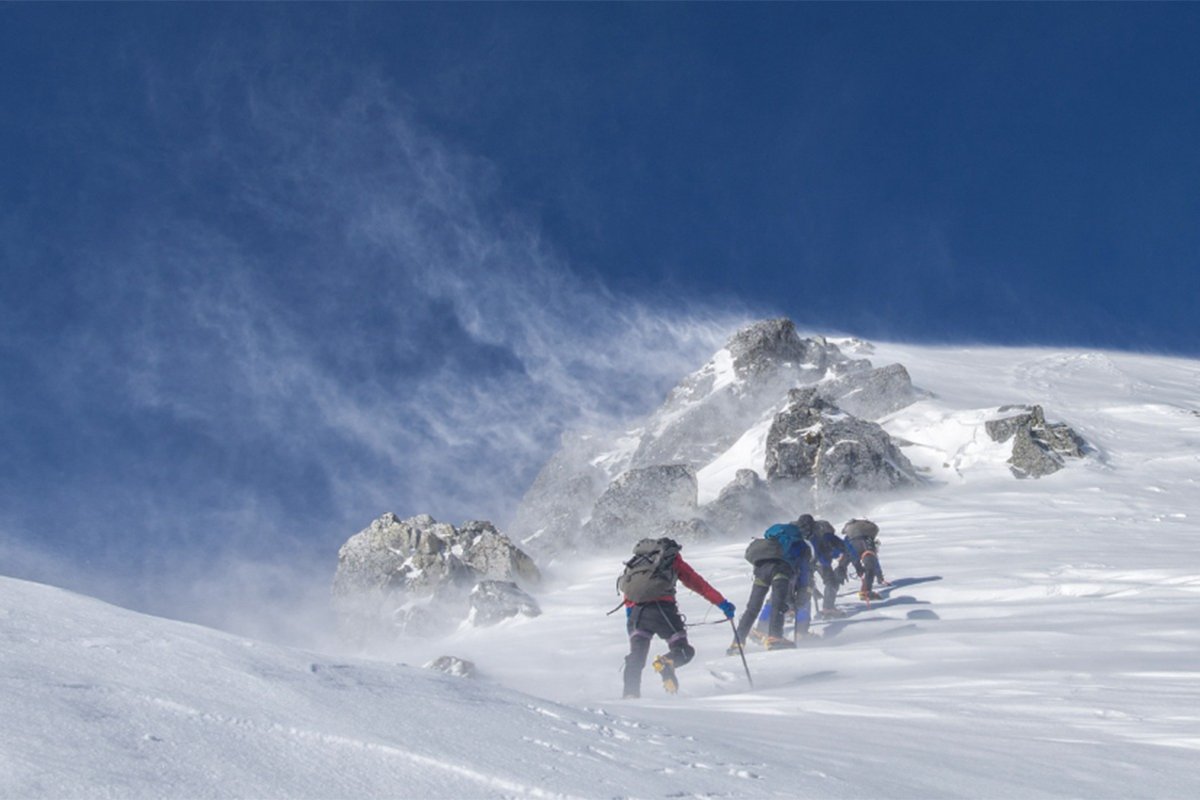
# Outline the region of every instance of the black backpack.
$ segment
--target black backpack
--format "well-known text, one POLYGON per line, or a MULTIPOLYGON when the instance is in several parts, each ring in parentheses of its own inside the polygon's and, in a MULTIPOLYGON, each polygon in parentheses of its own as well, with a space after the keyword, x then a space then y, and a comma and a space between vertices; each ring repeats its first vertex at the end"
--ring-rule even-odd
POLYGON ((664 537, 657 539, 642 539, 635 545, 632 558, 624 564, 624 570, 616 582, 617 591, 634 603, 640 603, 675 594, 676 575, 675 560, 681 549, 680 545, 672 539, 664 537))

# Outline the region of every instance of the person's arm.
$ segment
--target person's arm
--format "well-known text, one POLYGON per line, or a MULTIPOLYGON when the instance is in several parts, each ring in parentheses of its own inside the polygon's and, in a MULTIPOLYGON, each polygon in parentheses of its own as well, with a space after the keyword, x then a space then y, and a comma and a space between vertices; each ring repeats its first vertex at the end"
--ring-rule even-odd
POLYGON ((726 602, 726 598, 698 574, 682 557, 677 555, 675 561, 676 570, 680 581, 689 589, 701 595, 711 603, 718 606, 726 602))

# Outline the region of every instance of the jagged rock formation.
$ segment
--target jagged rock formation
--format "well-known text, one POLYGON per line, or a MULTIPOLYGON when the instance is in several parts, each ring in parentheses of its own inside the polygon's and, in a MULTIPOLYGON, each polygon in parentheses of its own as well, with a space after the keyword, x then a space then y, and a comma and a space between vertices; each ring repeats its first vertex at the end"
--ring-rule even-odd
POLYGON ((1008 461, 1012 473, 1019 478, 1036 478, 1055 473, 1065 465, 1064 458, 1078 458, 1083 456, 1088 448, 1086 442, 1065 423, 1047 423, 1041 405, 1000 408, 1002 412, 1020 408, 1027 412, 1014 416, 986 422, 985 426, 988 434, 995 441, 1001 443, 1013 439, 1012 455, 1008 461))
POLYGON ((793 480, 811 480, 817 489, 834 491, 879 491, 920 483, 916 470, 887 434, 878 424, 853 417, 827 401, 815 387, 790 390, 788 406, 776 416, 767 438, 766 471, 768 481, 793 480))
MULTIPOLYGON (((913 387, 906 369, 898 363, 875 369, 867 359, 847 357, 837 345, 821 337, 801 338, 790 319, 760 321, 737 332, 711 360, 672 389, 662 406, 639 426, 618 436, 565 436, 561 447, 540 472, 520 504, 511 529, 525 547, 550 556, 579 546, 627 544, 635 535, 659 535, 668 526, 688 537, 704 537, 712 531, 744 531, 779 515, 777 500, 769 489, 731 485, 730 495, 696 509, 696 499, 678 501, 687 491, 671 480, 649 480, 654 485, 633 491, 628 484, 642 486, 647 479, 636 471, 687 467, 695 475, 736 444, 748 431, 772 418, 786 403, 790 388, 813 387, 823 400, 863 420, 879 419, 924 396, 913 387)), ((860 440, 876 442, 873 450, 846 449, 831 459, 823 475, 830 488, 877 486, 881 481, 854 478, 852 471, 874 452, 884 449, 876 429, 867 427, 851 433, 860 440)), ((855 353, 871 353, 869 343, 851 339, 846 344, 855 353)), ((749 466, 768 473, 762 461, 749 466)), ((870 468, 875 475, 884 468, 878 463, 870 468)))
POLYGON ((705 366, 682 381, 671 391, 662 407, 651 418, 641 433, 639 444, 630 461, 630 466, 639 467, 670 463, 685 463, 697 470, 725 450, 755 421, 781 398, 789 387, 820 381, 832 365, 847 361, 836 346, 817 338, 801 339, 790 320, 778 319, 757 323, 739 331, 705 366))
POLYGON ((426 636, 443 632, 467 617, 471 589, 484 580, 518 582, 535 587, 541 576, 532 559, 487 521, 471 521, 458 528, 423 514, 403 521, 389 512, 349 539, 341 548, 333 586, 334 603, 344 634, 356 638, 386 633, 426 636))
POLYGON ((914 388, 907 370, 902 364, 895 364, 873 369, 868 361, 858 360, 836 365, 830 372, 834 377, 821 385, 819 391, 822 396, 844 411, 866 420, 874 420, 910 405, 924 394, 914 388))

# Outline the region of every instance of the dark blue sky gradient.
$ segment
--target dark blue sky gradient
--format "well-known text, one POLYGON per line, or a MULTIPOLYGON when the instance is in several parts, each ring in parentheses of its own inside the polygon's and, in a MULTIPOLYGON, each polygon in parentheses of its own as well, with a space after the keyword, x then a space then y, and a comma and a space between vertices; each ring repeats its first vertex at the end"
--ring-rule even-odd
POLYGON ((0 4, 0 509, 0 570, 74 586, 140 607, 207 620, 191 587, 246 561, 299 559, 326 579, 340 541, 384 511, 504 520, 564 428, 608 423, 648 409, 740 320, 783 313, 806 329, 926 342, 1098 347, 1200 355, 1200 102, 1200 4, 874 4, 0 4))

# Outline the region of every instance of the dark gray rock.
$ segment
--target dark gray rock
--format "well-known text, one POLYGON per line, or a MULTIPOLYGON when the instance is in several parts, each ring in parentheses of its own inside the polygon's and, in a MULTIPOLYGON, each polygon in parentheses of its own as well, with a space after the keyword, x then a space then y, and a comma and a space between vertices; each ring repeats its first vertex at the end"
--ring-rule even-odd
POLYGON ((1052 474, 1065 466, 1065 458, 1079 458, 1085 455, 1089 448, 1085 440, 1064 423, 1047 423, 1041 405, 1016 407, 1008 406, 1000 408, 1001 412, 1020 409, 1024 412, 1014 416, 986 422, 985 428, 989 436, 996 442, 1003 443, 1013 439, 1012 454, 1008 461, 1012 473, 1019 478, 1037 478, 1052 474))
POLYGON ((469 597, 470 607, 468 621, 475 626, 482 627, 493 625, 503 620, 517 616, 535 617, 541 615, 541 611, 536 600, 512 581, 501 581, 489 580, 478 583, 471 592, 469 597))
POLYGON ((823 398, 815 387, 790 391, 788 404, 776 417, 767 437, 766 471, 768 481, 810 481, 817 489, 835 491, 876 491, 893 489, 922 482, 913 466, 879 425, 847 414, 823 398))
POLYGON ((822 339, 804 339, 799 336, 791 319, 781 318, 756 323, 738 331, 726 345, 732 356, 735 371, 740 378, 749 378, 775 372, 784 367, 808 369, 816 373, 824 373, 830 363, 844 358, 836 346, 822 339))
POLYGON ((593 544, 607 547, 647 537, 665 535, 661 532, 668 526, 679 521, 694 519, 697 515, 697 484, 695 472, 687 465, 671 464, 628 470, 613 481, 596 503, 591 518, 584 527, 585 538, 593 544))
POLYGON ((837 377, 822 384, 819 390, 823 397, 844 411, 864 419, 875 420, 908 406, 925 395, 914 388, 906 368, 898 363, 879 368, 871 368, 869 362, 846 362, 854 368, 836 371, 837 377))
POLYGON ((443 655, 425 664, 424 668, 440 672, 457 677, 474 678, 476 674, 476 669, 473 662, 453 656, 443 655))
POLYGON ((801 389, 793 389, 788 394, 788 404, 776 416, 769 431, 766 443, 765 471, 768 480, 812 478, 822 440, 821 426, 826 414, 836 413, 837 409, 820 396, 815 386, 801 389))

